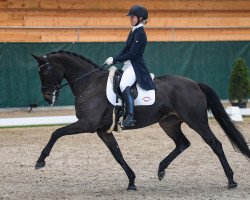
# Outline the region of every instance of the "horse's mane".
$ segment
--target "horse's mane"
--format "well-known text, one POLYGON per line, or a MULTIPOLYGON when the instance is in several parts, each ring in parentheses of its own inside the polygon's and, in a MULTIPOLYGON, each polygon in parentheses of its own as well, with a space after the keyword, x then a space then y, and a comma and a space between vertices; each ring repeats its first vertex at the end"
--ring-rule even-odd
POLYGON ((47 55, 55 54, 60 53, 62 53, 74 56, 80 58, 89 63, 93 65, 94 65, 95 68, 99 68, 100 67, 91 60, 86 58, 82 55, 77 54, 77 53, 67 51, 59 50, 61 51, 51 52, 48 54, 47 55))

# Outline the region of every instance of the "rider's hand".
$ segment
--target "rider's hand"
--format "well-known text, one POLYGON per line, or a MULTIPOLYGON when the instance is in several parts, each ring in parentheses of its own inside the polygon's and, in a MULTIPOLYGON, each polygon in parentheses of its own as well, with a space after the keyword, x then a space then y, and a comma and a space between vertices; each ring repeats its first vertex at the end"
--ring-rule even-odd
POLYGON ((113 57, 110 57, 103 63, 109 65, 113 64, 113 57))

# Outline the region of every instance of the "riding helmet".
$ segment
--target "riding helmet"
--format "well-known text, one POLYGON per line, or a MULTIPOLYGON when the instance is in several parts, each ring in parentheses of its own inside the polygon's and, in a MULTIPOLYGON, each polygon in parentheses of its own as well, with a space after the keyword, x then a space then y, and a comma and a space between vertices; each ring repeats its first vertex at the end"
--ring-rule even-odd
POLYGON ((148 12, 146 8, 142 6, 138 5, 133 5, 135 6, 132 6, 127 15, 128 16, 133 16, 142 17, 144 21, 145 20, 148 18, 148 12))

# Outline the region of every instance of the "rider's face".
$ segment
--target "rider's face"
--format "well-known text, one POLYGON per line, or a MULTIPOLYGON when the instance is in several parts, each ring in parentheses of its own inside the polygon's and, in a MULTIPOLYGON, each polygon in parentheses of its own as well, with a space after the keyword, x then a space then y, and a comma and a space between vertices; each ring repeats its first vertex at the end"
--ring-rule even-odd
POLYGON ((130 19, 131 26, 135 26, 136 25, 138 21, 138 17, 136 16, 129 16, 129 21, 130 19))

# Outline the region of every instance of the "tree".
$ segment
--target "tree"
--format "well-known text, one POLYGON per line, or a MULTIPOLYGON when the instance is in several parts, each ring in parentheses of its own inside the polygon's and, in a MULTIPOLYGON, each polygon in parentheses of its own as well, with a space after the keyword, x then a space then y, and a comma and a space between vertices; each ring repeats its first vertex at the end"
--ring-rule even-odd
POLYGON ((249 77, 248 68, 244 59, 242 58, 238 58, 234 63, 230 78, 229 87, 229 99, 231 103, 233 106, 246 107, 247 100, 250 93, 250 81, 249 77))

